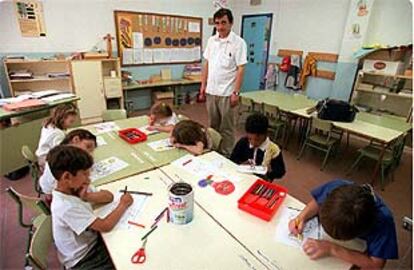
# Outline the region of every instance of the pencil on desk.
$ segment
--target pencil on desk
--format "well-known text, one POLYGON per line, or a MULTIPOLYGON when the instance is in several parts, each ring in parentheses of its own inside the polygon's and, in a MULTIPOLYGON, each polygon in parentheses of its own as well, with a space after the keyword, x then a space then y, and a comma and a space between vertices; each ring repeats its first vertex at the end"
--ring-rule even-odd
MULTIPOLYGON (((296 218, 295 221, 295 226, 297 230, 300 222, 299 219, 296 218)), ((297 238, 301 241, 303 240, 303 236, 300 232, 300 234, 297 234, 297 238)))
POLYGON ((124 193, 125 195, 127 191, 127 186, 125 186, 124 193))
POLYGON ((127 192, 131 194, 143 195, 147 196, 151 196, 153 195, 152 193, 137 191, 128 191, 125 189, 126 190, 121 190, 118 192, 122 192, 126 193, 127 192))
POLYGON ((145 228, 145 225, 140 224, 132 221, 128 221, 128 224, 133 225, 139 227, 145 228))

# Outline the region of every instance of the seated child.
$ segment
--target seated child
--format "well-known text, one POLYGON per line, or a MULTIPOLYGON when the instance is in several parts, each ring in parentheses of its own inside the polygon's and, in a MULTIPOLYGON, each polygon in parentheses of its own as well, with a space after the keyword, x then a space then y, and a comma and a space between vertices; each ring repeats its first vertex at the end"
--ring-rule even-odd
POLYGON ((76 107, 72 104, 62 104, 54 108, 49 118, 45 120, 42 128, 39 142, 38 147, 35 153, 38 158, 39 166, 43 169, 46 157, 49 151, 54 147, 61 143, 65 136, 65 130, 70 127, 75 123, 77 115, 76 107))
POLYGON ((256 113, 249 116, 246 120, 245 126, 246 136, 241 138, 237 143, 232 152, 230 159, 237 164, 242 164, 261 165, 267 167, 267 174, 263 178, 271 181, 283 177, 285 173, 285 166, 281 150, 278 145, 271 141, 268 136, 268 127, 269 125, 267 117, 262 114, 256 113))
POLYGON ((170 140, 173 145, 178 148, 182 148, 195 155, 199 155, 203 153, 203 151, 207 149, 211 149, 212 143, 210 138, 207 132, 207 129, 200 124, 194 121, 190 120, 183 120, 176 124, 174 128, 171 133, 170 140))
POLYGON ((363 269, 382 269, 385 265, 387 259, 398 259, 398 250, 395 225, 392 213, 380 197, 377 196, 370 185, 358 185, 352 182, 338 179, 327 183, 313 190, 311 194, 313 198, 296 218, 289 222, 289 230, 295 235, 302 233, 304 225, 306 221, 318 215, 321 224, 326 233, 334 239, 343 240, 350 240, 355 238, 359 238, 366 241, 367 247, 365 252, 354 251, 325 240, 307 239, 303 246, 304 252, 312 259, 317 259, 327 256, 332 256, 336 257, 363 269))
POLYGON ((148 130, 156 130, 162 132, 171 132, 174 127, 179 121, 176 115, 173 111, 172 109, 167 103, 161 102, 162 103, 157 103, 152 106, 150 113, 148 130))
POLYGON ((122 196, 118 205, 108 216, 102 219, 95 215, 92 208, 92 203, 97 204, 107 203, 113 201, 113 196, 111 192, 104 190, 97 192, 91 192, 89 187, 90 183, 89 175, 93 160, 92 156, 84 150, 78 147, 67 145, 59 145, 52 149, 47 156, 47 161, 54 178, 57 179, 57 185, 53 192, 53 200, 51 206, 51 211, 54 241, 58 251, 58 256, 61 263, 68 269, 115 269, 106 250, 102 240, 98 236, 97 232, 108 232, 113 228, 133 201, 132 196, 127 193, 122 196))
MULTIPOLYGON (((76 129, 69 132, 61 143, 61 145, 71 145, 76 146, 85 150, 90 154, 91 154, 97 146, 96 140, 96 136, 91 133, 90 131, 82 129, 76 129)), ((43 193, 50 195, 55 187, 57 182, 53 176, 48 163, 46 161, 44 171, 42 175, 39 179, 39 184, 43 193)), ((51 198, 47 196, 47 201, 51 201, 51 198)))

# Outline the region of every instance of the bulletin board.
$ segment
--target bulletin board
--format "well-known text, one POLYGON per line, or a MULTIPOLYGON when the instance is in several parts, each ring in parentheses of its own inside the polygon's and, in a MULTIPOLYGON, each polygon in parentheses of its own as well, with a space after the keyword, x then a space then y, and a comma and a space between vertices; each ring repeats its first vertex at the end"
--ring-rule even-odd
POLYGON ((124 11, 114 11, 118 54, 122 66, 131 66, 167 64, 177 64, 201 62, 202 42, 202 18, 196 17, 183 16, 153 13, 124 11))

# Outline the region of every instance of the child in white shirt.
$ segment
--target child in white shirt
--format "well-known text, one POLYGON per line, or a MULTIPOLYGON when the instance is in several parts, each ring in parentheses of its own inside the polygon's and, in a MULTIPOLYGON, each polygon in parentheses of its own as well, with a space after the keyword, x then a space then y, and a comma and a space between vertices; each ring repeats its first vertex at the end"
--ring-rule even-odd
POLYGON ((44 166, 46 157, 49 151, 55 146, 61 143, 65 136, 64 130, 70 127, 75 123, 77 115, 77 110, 74 105, 69 103, 70 104, 63 104, 59 105, 52 111, 51 115, 44 123, 42 128, 39 142, 38 147, 35 153, 38 158, 39 165, 43 170, 44 166))
POLYGON ((103 243, 98 237, 97 232, 108 232, 114 227, 127 209, 134 202, 132 197, 129 193, 123 194, 118 205, 107 217, 102 219, 94 215, 91 203, 97 204, 108 203, 113 200, 113 196, 111 192, 104 190, 97 192, 91 192, 89 187, 90 183, 89 175, 93 162, 92 156, 82 149, 78 147, 67 145, 59 145, 52 149, 49 153, 47 157, 51 172, 57 180, 57 186, 53 192, 53 200, 51 205, 52 223, 54 241, 58 251, 58 257, 62 264, 68 269, 115 269, 108 253, 105 248, 103 243))
POLYGON ((156 130, 162 132, 167 132, 167 133, 171 132, 174 127, 179 121, 179 120, 176 115, 173 111, 172 109, 167 103, 161 102, 162 103, 157 103, 153 105, 150 112, 149 121, 149 126, 147 129, 151 131, 156 130))
MULTIPOLYGON (((79 147, 91 154, 97 146, 96 137, 90 131, 82 129, 76 129, 68 133, 61 143, 61 145, 71 145, 79 147)), ((51 195, 54 188, 55 188, 57 181, 53 176, 48 163, 46 161, 44 171, 42 175, 39 179, 39 184, 43 193, 49 195, 51 195)), ((51 201, 51 197, 47 195, 47 201, 51 201)))

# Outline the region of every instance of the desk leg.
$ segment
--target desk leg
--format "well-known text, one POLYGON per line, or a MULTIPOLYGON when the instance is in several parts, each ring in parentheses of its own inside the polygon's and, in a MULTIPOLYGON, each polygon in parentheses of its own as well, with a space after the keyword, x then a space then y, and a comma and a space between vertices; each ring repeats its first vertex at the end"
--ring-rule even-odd
POLYGON ((379 172, 380 168, 383 158, 387 144, 383 143, 381 145, 381 150, 379 158, 374 170, 373 175, 371 182, 372 186, 373 185, 376 178, 379 172))

